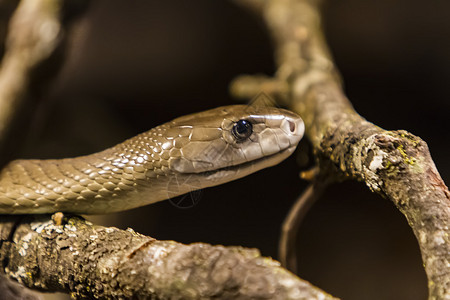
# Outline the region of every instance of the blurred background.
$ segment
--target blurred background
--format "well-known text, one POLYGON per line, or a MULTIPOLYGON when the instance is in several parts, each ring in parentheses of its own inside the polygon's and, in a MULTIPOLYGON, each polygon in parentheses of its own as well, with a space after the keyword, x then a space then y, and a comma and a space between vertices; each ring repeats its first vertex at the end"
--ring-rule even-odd
MULTIPOLYGON (((31 128, 23 145, 15 154, 16 158, 60 158, 88 154, 104 149, 171 119, 189 113, 234 103, 228 92, 228 84, 236 75, 262 73, 270 75, 275 71, 270 40, 260 19, 229 1, 222 0, 168 1, 138 1, 96 0, 72 32, 66 60, 49 93, 39 101, 39 106, 30 120, 31 128)), ((386 129, 405 129, 421 137, 428 143, 435 162, 444 180, 450 182, 449 136, 450 26, 450 2, 445 0, 420 1, 416 0, 342 0, 324 2, 324 22, 328 42, 344 81, 347 94, 358 112, 370 121, 386 129)), ((330 187, 306 217, 298 238, 299 276, 337 297, 345 299, 426 299, 427 285, 416 240, 405 219, 390 202, 372 193, 362 183, 346 182, 330 187)), ((160 239, 170 239, 185 243, 201 242, 259 248, 263 255, 276 258, 280 226, 290 207, 307 184, 299 179, 298 173, 314 162, 303 163, 310 148, 307 141, 302 141, 297 153, 281 164, 238 181, 221 186, 203 190, 199 203, 191 209, 178 209, 166 201, 149 206, 105 217, 89 217, 96 222, 125 229, 130 227, 139 232, 160 239)))

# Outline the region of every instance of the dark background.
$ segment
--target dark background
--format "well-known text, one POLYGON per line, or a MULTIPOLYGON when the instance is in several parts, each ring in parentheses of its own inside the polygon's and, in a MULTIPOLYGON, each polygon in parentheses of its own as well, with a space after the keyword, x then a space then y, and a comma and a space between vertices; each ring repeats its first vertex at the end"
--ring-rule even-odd
MULTIPOLYGON (((275 72, 270 41, 260 20, 229 1, 209 0, 187 1, 116 1, 96 0, 73 32, 66 63, 52 87, 50 94, 42 100, 31 122, 32 127, 25 144, 17 153, 16 157, 51 158, 75 156, 98 151, 180 115, 234 103, 228 93, 228 84, 237 74, 271 73, 275 72)), ((369 120, 386 129, 405 129, 423 138, 429 145, 435 162, 445 181, 450 181, 450 161, 447 157, 450 137, 448 84, 450 77, 450 1, 390 0, 342 0, 326 2, 324 20, 328 42, 345 83, 346 92, 358 112, 369 120)), ((372 193, 361 183, 347 182, 332 186, 307 215, 298 239, 299 275, 328 292, 344 299, 425 299, 427 283, 416 241, 404 218, 390 202, 372 193)), ((293 202, 307 185, 297 177, 301 169, 295 158, 308 148, 308 142, 302 141, 299 152, 280 165, 228 184, 204 190, 198 205, 190 209, 177 209, 167 201, 103 218, 93 218, 97 222, 122 228, 132 227, 139 232, 160 239, 172 239, 184 243, 199 242, 256 247, 266 256, 277 257, 277 247, 280 225, 293 202)))

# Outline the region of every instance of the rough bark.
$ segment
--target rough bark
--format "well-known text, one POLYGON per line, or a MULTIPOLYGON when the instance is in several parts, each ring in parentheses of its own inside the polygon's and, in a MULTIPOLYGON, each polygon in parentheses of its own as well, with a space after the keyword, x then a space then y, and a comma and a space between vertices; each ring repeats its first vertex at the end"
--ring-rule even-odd
POLYGON ((403 130, 387 131, 367 121, 355 112, 351 104, 342 91, 340 80, 323 38, 318 0, 285 0, 251 1, 242 0, 238 2, 252 7, 264 20, 274 41, 278 70, 274 79, 246 76, 237 79, 232 86, 232 91, 237 96, 251 97, 270 83, 271 89, 277 91, 283 91, 284 100, 292 110, 300 114, 305 122, 307 135, 319 160, 322 172, 337 179, 352 179, 362 181, 372 190, 391 200, 404 215, 415 234, 419 243, 426 272, 428 277, 429 299, 450 299, 450 265, 449 261, 450 245, 449 239, 450 201, 449 190, 441 178, 431 157, 426 143, 418 137, 403 130), (280 88, 273 88, 273 82, 279 82, 280 88))
POLYGON ((78 217, 70 217, 61 225, 56 225, 48 215, 23 217, 20 221, 16 216, 3 216, 0 231, 1 242, 0 253, 0 260, 7 276, 16 280, 30 288, 52 291, 70 292, 74 298, 117 299, 306 299, 335 299, 280 267, 278 262, 260 255, 258 250, 239 247, 212 246, 204 243, 185 245, 172 241, 160 241, 137 233, 130 229, 125 231, 110 227, 96 226, 78 217))

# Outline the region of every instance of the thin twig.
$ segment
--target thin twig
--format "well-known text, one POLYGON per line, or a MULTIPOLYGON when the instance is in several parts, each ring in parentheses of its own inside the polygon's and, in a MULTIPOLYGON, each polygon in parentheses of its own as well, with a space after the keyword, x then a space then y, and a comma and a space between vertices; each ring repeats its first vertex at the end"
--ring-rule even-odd
POLYGON ((298 231, 303 220, 309 210, 324 191, 325 187, 320 181, 313 181, 298 198, 285 219, 282 226, 281 235, 279 242, 279 257, 282 265, 293 273, 297 273, 297 267, 296 242, 298 231))

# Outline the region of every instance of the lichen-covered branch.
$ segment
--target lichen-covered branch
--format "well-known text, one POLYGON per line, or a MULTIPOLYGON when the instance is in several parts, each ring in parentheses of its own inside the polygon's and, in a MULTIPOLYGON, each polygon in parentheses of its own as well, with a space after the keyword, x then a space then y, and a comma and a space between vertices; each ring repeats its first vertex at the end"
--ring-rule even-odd
POLYGON ((257 250, 238 247, 213 246, 201 243, 185 245, 172 241, 160 241, 139 234, 130 229, 125 231, 110 227, 95 226, 78 217, 69 217, 63 225, 56 225, 49 216, 28 216, 20 220, 15 216, 3 216, 0 225, 1 245, 0 250, 0 260, 7 276, 20 282, 27 287, 49 291, 59 291, 70 292, 73 297, 78 298, 88 297, 98 299, 118 298, 123 299, 255 299, 335 299, 280 267, 278 262, 261 256, 257 250))
MULTIPOLYGON (((275 54, 278 70, 274 79, 268 78, 269 82, 279 81, 289 86, 286 92, 288 106, 301 115, 305 122, 308 137, 312 143, 322 169, 335 178, 348 178, 364 181, 370 189, 379 193, 392 201, 406 217, 418 240, 428 279, 429 299, 450 299, 450 293, 450 228, 450 194, 439 174, 432 160, 426 143, 419 138, 403 130, 387 131, 367 121, 355 112, 342 90, 338 76, 323 37, 318 0, 282 0, 252 1, 240 0, 247 5, 255 5, 255 11, 259 12, 266 23, 275 44, 275 54)), ((248 89, 252 77, 244 76, 236 80, 232 86, 232 92, 238 96, 251 97, 264 86, 260 77, 256 78, 253 91, 248 89)))

